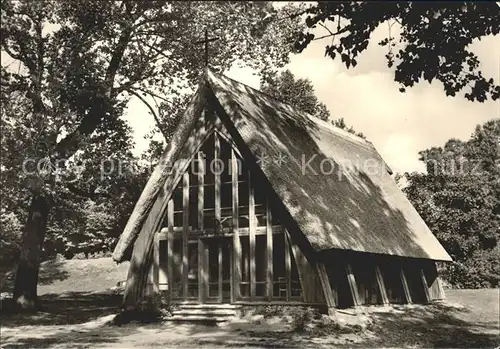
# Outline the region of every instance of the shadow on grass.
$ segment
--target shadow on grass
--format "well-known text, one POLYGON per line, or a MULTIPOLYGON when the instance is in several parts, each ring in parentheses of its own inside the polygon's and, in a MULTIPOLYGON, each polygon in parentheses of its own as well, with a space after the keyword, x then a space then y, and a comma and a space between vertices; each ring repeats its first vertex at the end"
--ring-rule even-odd
POLYGON ((104 333, 99 329, 91 331, 79 331, 75 330, 65 331, 61 331, 54 333, 33 337, 17 339, 13 341, 7 336, 3 336, 3 340, 5 344, 2 348, 34 348, 45 349, 57 347, 58 348, 91 348, 97 345, 108 344, 119 342, 120 338, 123 336, 123 332, 119 329, 115 329, 113 332, 108 330, 104 333))
POLYGON ((435 304, 428 306, 419 306, 403 309, 401 313, 372 313, 373 324, 368 328, 376 334, 377 339, 368 344, 376 346, 394 347, 406 347, 410 346, 425 347, 438 347, 442 348, 459 347, 463 348, 496 347, 500 343, 498 323, 490 322, 476 322, 466 321, 472 311, 465 308, 458 308, 443 304, 435 304))
POLYGON ((106 315, 117 313, 122 300, 122 296, 117 294, 107 293, 69 292, 61 294, 46 294, 39 297, 40 305, 39 311, 35 313, 17 313, 9 303, 10 299, 4 301, 2 305, 3 309, 1 319, 2 325, 7 327, 32 325, 33 326, 58 325, 67 325, 84 323, 106 315))
POLYGON ((44 263, 43 268, 40 268, 39 278, 38 283, 40 285, 48 285, 53 283, 56 281, 61 281, 66 279, 69 277, 69 273, 64 269, 65 261, 56 260, 52 260, 44 263))
POLYGON ((197 325, 180 325, 172 323, 164 323, 144 325, 132 324, 121 326, 110 326, 111 314, 116 314, 121 301, 121 296, 112 294, 70 293, 61 295, 46 295, 41 297, 43 310, 36 314, 2 314, 2 325, 10 329, 2 336, 6 348, 19 348, 29 347, 46 348, 59 347, 84 348, 113 343, 118 346, 149 348, 176 346, 184 348, 222 348, 233 347, 286 348, 377 347, 457 347, 465 348, 490 347, 498 346, 498 324, 490 321, 468 321, 472 312, 465 308, 458 308, 443 304, 410 307, 396 306, 390 311, 371 310, 368 316, 371 320, 366 327, 353 332, 311 331, 294 332, 286 329, 279 331, 269 326, 269 330, 255 330, 252 325, 238 328, 237 324, 229 324, 221 328, 197 325), (16 334, 16 326, 33 325, 29 330, 20 328, 16 334), (317 343, 319 337, 321 345, 317 343))
MULTIPOLYGON (((38 281, 38 285, 49 285, 57 281, 61 281, 67 279, 70 275, 64 267, 66 261, 54 260, 50 260, 43 263, 40 268, 39 273, 38 281)), ((15 276, 16 268, 11 266, 12 267, 5 267, 0 270, 0 286, 2 292, 12 292, 14 287, 15 276)))

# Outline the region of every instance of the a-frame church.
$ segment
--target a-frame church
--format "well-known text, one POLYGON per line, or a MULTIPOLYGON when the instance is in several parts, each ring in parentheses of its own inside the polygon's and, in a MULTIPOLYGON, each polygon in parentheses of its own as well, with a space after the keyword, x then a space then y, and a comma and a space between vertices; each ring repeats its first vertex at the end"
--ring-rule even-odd
POLYGON ((423 303, 444 298, 435 263, 451 259, 391 177, 391 171, 371 143, 309 115, 254 89, 207 69, 198 89, 139 199, 113 254, 115 261, 131 260, 123 304, 132 305, 144 295, 161 292, 175 302, 250 304, 302 304, 334 309, 366 304, 423 303))

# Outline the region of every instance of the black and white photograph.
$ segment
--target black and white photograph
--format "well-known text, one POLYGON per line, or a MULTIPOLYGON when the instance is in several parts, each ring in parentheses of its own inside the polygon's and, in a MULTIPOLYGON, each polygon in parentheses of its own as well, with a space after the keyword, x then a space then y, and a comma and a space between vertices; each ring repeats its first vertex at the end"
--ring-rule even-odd
POLYGON ((302 1, 28 0, 0 0, 1 20, 0 164, 0 348, 42 348, 46 349, 123 348, 270 348, 293 349, 367 348, 500 348, 500 1, 302 1))

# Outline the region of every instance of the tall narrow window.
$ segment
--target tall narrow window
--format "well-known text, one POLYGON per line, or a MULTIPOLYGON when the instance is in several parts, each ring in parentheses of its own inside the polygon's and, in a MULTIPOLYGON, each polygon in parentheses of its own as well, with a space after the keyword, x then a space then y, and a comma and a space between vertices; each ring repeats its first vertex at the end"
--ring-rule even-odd
POLYGON ((255 179, 254 184, 255 189, 256 187, 255 194, 255 212, 257 224, 257 227, 265 227, 267 223, 266 222, 266 204, 267 206, 266 199, 266 192, 262 183, 255 179))
POLYGON ((285 247, 284 234, 277 234, 273 236, 273 299, 286 300, 287 296, 287 281, 286 277, 285 256, 285 247))
POLYGON ((249 236, 240 236, 241 246, 241 274, 240 291, 243 298, 250 298, 250 255, 249 236))
POLYGON ((182 270, 182 260, 183 256, 182 251, 182 239, 174 239, 173 248, 173 255, 172 257, 173 265, 172 269, 173 273, 172 296, 174 298, 178 298, 182 297, 183 293, 182 270))
POLYGON ((188 298, 198 298, 198 246, 197 242, 190 242, 188 245, 188 298))
POLYGON ((291 282, 291 288, 290 293, 291 291, 290 297, 297 300, 301 299, 302 295, 300 280, 297 266, 293 253, 293 252, 290 248, 291 264, 291 276, 290 274, 291 282))
POLYGON ((198 226, 198 216, 196 213, 198 209, 198 189, 196 185, 191 185, 189 189, 189 212, 192 214, 189 214, 189 231, 196 230, 198 226))
POLYGON ((267 292, 266 285, 267 258, 266 260, 267 252, 267 239, 266 235, 257 235, 255 241, 256 245, 255 250, 256 287, 256 297, 265 297, 267 292))

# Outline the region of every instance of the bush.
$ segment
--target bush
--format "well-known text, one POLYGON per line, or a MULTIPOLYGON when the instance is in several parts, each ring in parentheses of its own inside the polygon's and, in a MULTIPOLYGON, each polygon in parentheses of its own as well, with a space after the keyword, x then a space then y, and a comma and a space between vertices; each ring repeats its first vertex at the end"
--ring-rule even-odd
POLYGON ((80 253, 76 253, 78 254, 73 255, 72 259, 80 260, 85 259, 87 259, 87 257, 85 253, 81 252, 80 253))
POLYGON ((444 266, 442 273, 443 279, 450 283, 454 288, 467 288, 471 289, 484 288, 496 288, 500 286, 500 248, 499 246, 489 251, 482 250, 475 253, 471 258, 464 262, 454 262, 444 266))
POLYGON ((295 307, 291 312, 292 318, 291 327, 292 331, 297 332, 301 332, 307 329, 307 327, 313 323, 316 319, 322 318, 318 310, 308 307, 295 307))
POLYGON ((3 208, 1 208, 0 215, 0 265, 9 265, 13 264, 12 261, 16 260, 20 250, 22 233, 22 225, 17 216, 12 212, 8 212, 3 208))
POLYGON ((282 306, 278 306, 268 305, 264 307, 260 313, 266 319, 277 316, 282 316, 284 313, 284 307, 282 306))
POLYGON ((89 259, 96 259, 110 257, 112 253, 109 251, 100 251, 93 253, 89 253, 87 257, 89 259))

